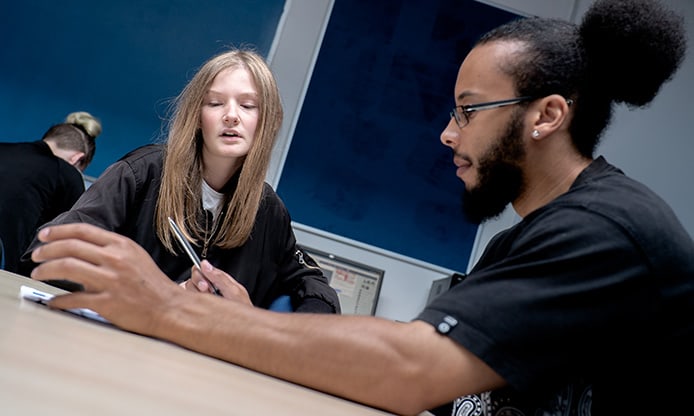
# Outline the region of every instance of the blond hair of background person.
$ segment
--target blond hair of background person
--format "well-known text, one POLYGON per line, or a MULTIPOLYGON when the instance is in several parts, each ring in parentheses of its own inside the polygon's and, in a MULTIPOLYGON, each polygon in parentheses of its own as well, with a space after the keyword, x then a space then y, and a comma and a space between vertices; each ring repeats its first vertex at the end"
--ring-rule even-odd
POLYGON ((234 49, 214 55, 204 63, 171 104, 166 143, 145 145, 130 152, 107 169, 70 210, 51 221, 51 225, 75 222, 86 222, 131 238, 144 247, 170 279, 193 291, 210 289, 205 281, 189 285, 192 263, 175 239, 168 221, 169 216, 178 224, 200 258, 210 262, 233 277, 224 281, 219 290, 225 296, 240 293, 255 305, 268 308, 281 295, 289 295, 294 311, 338 313, 341 308, 336 293, 315 263, 309 265, 310 258, 297 247, 289 213, 281 200, 265 180, 271 154, 283 117, 280 95, 272 72, 263 58, 251 49, 234 49))
POLYGON ((80 111, 71 113, 67 116, 64 123, 54 125, 49 128, 42 138, 49 146, 53 154, 61 158, 82 172, 83 172, 91 162, 96 151, 95 140, 102 132, 102 123, 87 112, 80 111))
POLYGON ((90 164, 95 152, 95 140, 102 132, 101 122, 89 113, 81 111, 70 113, 63 122, 53 125, 45 132, 41 140, 30 142, 0 143, 0 175, 3 179, 0 183, 0 235, 5 251, 5 270, 19 272, 19 261, 21 255, 32 240, 38 227, 63 212, 68 210, 85 190, 84 180, 81 173, 90 164))

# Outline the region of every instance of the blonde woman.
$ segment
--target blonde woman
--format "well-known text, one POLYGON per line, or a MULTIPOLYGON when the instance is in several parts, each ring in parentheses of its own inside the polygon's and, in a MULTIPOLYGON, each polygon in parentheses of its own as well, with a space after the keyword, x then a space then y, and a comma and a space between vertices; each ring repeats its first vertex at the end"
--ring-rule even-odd
POLYGON ((70 211, 55 219, 51 224, 87 222, 132 238, 152 256, 159 267, 172 279, 188 290, 207 291, 212 288, 203 280, 190 281, 192 263, 178 244, 168 222, 169 216, 178 224, 200 258, 232 276, 219 290, 224 297, 241 299, 266 309, 279 295, 288 294, 295 311, 336 313, 340 311, 337 296, 317 266, 305 263, 307 256, 297 248, 289 214, 281 200, 264 180, 275 140, 281 124, 283 115, 279 93, 273 75, 262 57, 250 50, 235 49, 213 57, 202 66, 174 101, 165 144, 148 145, 134 150, 110 167, 89 189, 70 211))
POLYGON ((81 174, 91 161, 95 152, 95 140, 102 130, 101 122, 89 113, 82 111, 69 113, 64 122, 50 126, 40 140, 28 142, 0 143, 0 176, 4 179, 0 184, 0 219, 0 240, 3 244, 5 252, 4 269, 14 272, 20 272, 20 257, 31 241, 38 227, 71 207, 85 190, 84 180, 81 174))

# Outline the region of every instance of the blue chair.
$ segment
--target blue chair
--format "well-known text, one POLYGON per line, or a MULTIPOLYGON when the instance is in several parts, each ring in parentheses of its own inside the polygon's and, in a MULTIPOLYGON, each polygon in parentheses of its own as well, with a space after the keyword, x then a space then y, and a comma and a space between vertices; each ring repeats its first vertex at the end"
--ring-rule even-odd
POLYGON ((293 312, 293 308, 291 304, 291 300, 289 295, 281 295, 271 303, 271 304, 268 308, 268 310, 279 312, 293 312))

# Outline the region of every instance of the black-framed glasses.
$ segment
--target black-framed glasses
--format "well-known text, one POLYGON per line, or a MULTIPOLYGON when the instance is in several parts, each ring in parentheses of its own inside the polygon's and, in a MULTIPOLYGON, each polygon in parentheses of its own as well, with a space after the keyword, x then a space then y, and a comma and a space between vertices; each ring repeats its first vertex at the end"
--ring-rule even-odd
POLYGON ((459 128, 465 127, 470 121, 470 114, 479 111, 487 110, 512 105, 524 102, 534 100, 536 97, 528 96, 514 98, 503 100, 467 105, 463 105, 457 106, 450 112, 450 116, 455 119, 459 128))

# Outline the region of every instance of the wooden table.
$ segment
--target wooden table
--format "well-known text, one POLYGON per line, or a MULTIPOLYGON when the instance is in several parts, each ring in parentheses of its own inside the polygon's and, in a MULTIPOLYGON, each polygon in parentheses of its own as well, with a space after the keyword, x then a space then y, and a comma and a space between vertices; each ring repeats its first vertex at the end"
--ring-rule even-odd
POLYGON ((384 415, 388 413, 271 377, 176 346, 170 343, 123 331, 111 326, 43 306, 19 297, 20 285, 27 285, 57 295, 61 290, 21 276, 0 270, 0 415, 15 415, 212 415, 302 415, 340 416, 345 415, 384 415))

